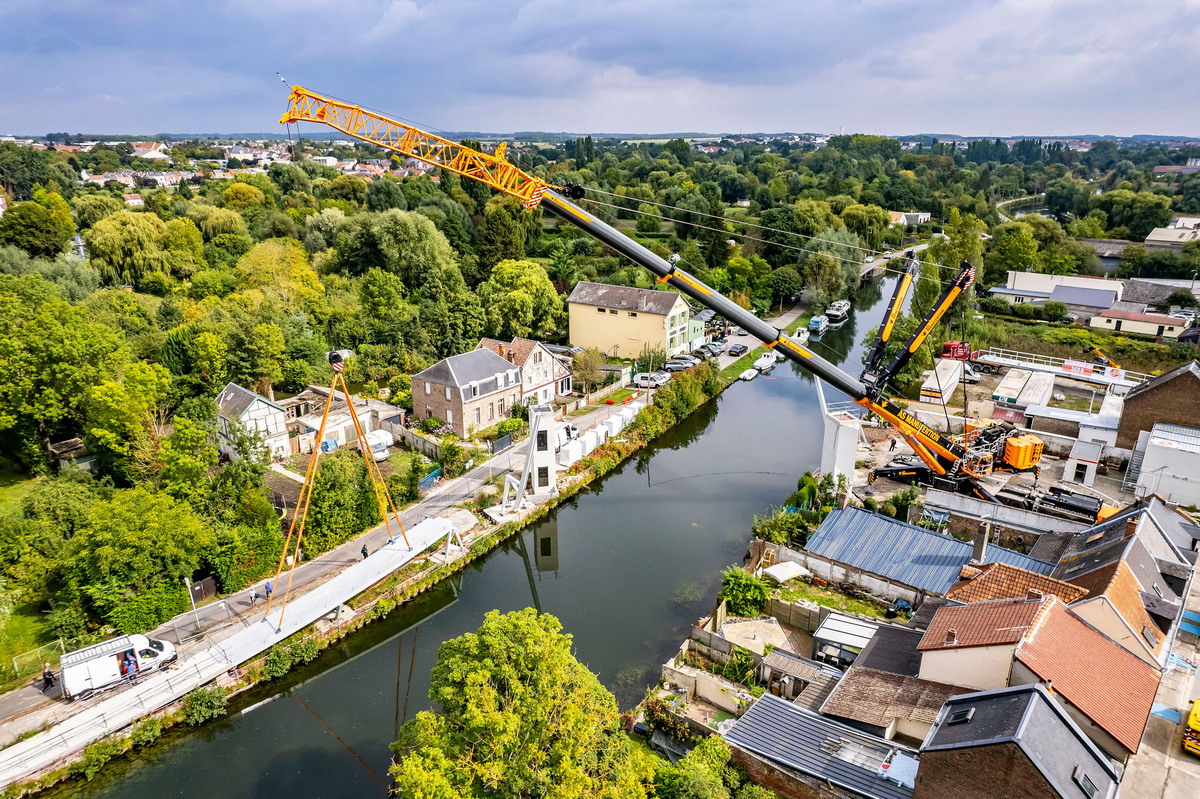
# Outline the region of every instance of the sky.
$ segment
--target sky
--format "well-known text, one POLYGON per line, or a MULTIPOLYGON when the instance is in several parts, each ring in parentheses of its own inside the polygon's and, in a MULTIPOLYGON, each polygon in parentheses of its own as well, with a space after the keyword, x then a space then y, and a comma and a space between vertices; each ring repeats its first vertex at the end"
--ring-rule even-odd
POLYGON ((702 132, 858 132, 897 135, 925 132, 981 136, 1151 133, 1200 137, 1200 0, 591 0, 0 0, 0 134, 275 132, 288 95, 279 78, 444 131, 702 132))

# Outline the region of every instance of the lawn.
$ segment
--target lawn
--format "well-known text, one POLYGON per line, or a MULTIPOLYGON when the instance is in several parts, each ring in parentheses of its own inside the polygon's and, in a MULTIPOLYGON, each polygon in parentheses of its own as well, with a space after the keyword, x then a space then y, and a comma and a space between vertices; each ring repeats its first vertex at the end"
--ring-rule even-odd
MULTIPOLYGON (((5 680, 14 676, 12 658, 55 640, 49 631, 45 622, 45 615, 32 605, 19 604, 17 593, 9 591, 0 593, 0 680, 5 680)), ((30 663, 22 663, 23 670, 29 673, 39 670, 41 664, 32 659, 30 663)))
POLYGON ((883 618, 885 609, 878 603, 856 599, 830 589, 821 588, 794 579, 777 590, 780 598, 790 602, 804 600, 842 611, 883 618))
MULTIPOLYGON (((743 372, 751 367, 756 359, 765 351, 765 346, 759 346, 754 348, 730 365, 721 370, 721 377, 728 382, 734 380, 743 372)), ((812 313, 803 313, 797 319, 785 326, 784 331, 790 335, 794 334, 799 330, 805 329, 812 313)))
POLYGON ((21 501, 32 489, 35 483, 35 479, 21 472, 12 462, 0 457, 0 516, 18 509, 21 501))
POLYGON ((627 398, 632 396, 636 393, 635 389, 624 388, 615 392, 604 399, 604 404, 620 404, 627 398))

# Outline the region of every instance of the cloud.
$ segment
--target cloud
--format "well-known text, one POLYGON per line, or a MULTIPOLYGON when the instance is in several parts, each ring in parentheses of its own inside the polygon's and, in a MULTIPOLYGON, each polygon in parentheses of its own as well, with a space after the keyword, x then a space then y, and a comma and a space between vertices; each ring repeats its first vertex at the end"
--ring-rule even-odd
POLYGON ((981 135, 1157 132, 1200 136, 1200 107, 1186 100, 1180 89, 1200 68, 1200 0, 805 0, 759 0, 738 5, 716 0, 508 0, 263 0, 197 5, 179 0, 61 0, 52 7, 30 0, 0 3, 0 74, 22 76, 7 86, 3 126, 28 134, 52 130, 155 132, 272 131, 286 100, 275 71, 296 83, 449 130, 555 130, 608 132, 846 130, 892 133, 931 131, 981 135))

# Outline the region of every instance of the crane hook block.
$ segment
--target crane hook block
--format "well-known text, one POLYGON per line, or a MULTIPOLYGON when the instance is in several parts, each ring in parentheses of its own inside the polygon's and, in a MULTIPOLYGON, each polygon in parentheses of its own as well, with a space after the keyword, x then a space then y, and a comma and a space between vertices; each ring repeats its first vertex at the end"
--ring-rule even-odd
POLYGON ((584 198, 585 191, 582 185, 574 183, 567 183, 562 186, 561 191, 564 196, 573 200, 579 200, 584 198))

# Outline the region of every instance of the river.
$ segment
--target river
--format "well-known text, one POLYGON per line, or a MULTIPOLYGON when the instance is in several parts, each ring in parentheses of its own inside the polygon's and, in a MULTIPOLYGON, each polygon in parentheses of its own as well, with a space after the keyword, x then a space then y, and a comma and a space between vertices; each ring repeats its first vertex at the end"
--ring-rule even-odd
MULTIPOLYGON (((558 617, 574 639, 577 655, 616 695, 622 709, 636 704, 697 619, 713 606, 722 569, 743 559, 752 516, 780 503, 794 490, 799 475, 818 466, 822 427, 812 378, 788 362, 768 377, 735 385, 601 481, 559 508, 554 515, 468 568, 451 584, 445 583, 329 648, 310 665, 238 697, 231 717, 195 730, 178 731, 137 757, 110 764, 92 783, 67 783, 52 794, 136 799, 212 795, 226 797, 385 797, 391 741, 399 724, 428 706, 428 677, 441 642, 476 628, 486 612, 536 606, 558 617)), ((857 375, 862 354, 857 342, 882 316, 894 279, 860 288, 855 310, 841 328, 827 332, 813 349, 857 375)), ((843 399, 827 388, 828 400, 843 399)))

